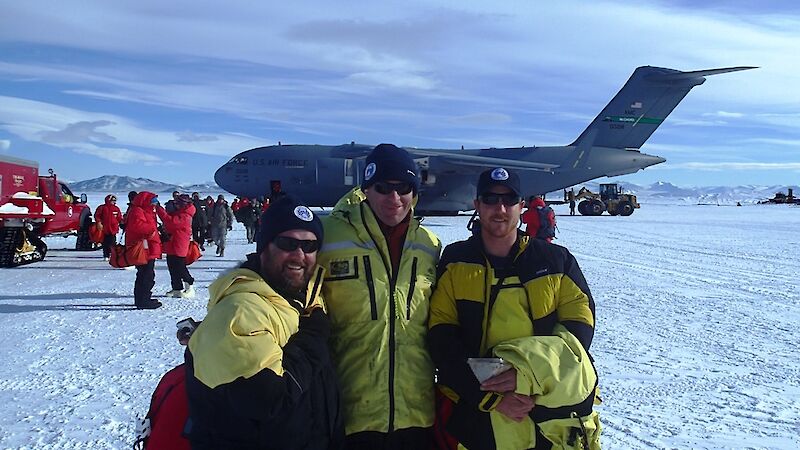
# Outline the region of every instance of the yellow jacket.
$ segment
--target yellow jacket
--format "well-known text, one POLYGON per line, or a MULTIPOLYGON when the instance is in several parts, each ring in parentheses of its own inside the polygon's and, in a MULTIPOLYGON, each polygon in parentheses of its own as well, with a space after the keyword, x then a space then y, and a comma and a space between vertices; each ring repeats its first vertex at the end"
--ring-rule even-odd
MULTIPOLYGON (((214 388, 222 384, 229 383, 240 377, 249 378, 267 367, 278 375, 283 375, 282 350, 291 336, 297 332, 299 323, 299 311, 266 283, 260 275, 248 269, 239 268, 221 276, 209 286, 208 314, 191 338, 189 348, 194 357, 194 376, 208 387, 214 388)), ((305 306, 316 304, 324 306, 317 286, 325 273, 321 267, 317 267, 308 290, 305 306)))
POLYGON ((517 371, 517 382, 516 393, 535 397, 536 403, 531 416, 520 422, 514 422, 495 410, 489 412, 495 438, 499 449, 528 449, 537 447, 534 418, 546 440, 550 440, 554 449, 568 448, 583 449, 580 439, 586 439, 590 449, 599 448, 600 425, 597 413, 591 411, 597 382, 597 374, 586 351, 578 340, 560 324, 555 324, 553 336, 534 336, 518 338, 501 343, 494 347, 494 354, 512 365, 517 371), (587 437, 582 436, 584 429, 587 437))
POLYGON ((347 434, 368 431, 386 432, 412 427, 427 427, 432 425, 434 416, 433 366, 425 342, 430 298, 440 247, 439 239, 412 218, 407 233, 397 273, 393 273, 387 244, 376 218, 359 190, 355 189, 337 204, 330 216, 323 219, 325 241, 317 260, 327 273, 323 289, 332 325, 331 349, 342 391, 343 405, 347 434))

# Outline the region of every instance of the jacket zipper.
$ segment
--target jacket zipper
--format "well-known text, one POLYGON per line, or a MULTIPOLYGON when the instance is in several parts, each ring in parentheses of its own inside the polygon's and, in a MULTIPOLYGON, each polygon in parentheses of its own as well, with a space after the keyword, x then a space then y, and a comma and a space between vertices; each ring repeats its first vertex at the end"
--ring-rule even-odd
MULTIPOLYGON (((363 201, 360 205, 362 222, 365 229, 375 245, 375 247, 381 257, 387 276, 390 280, 389 293, 389 378, 388 382, 389 394, 389 409, 388 432, 394 432, 395 404, 395 392, 394 388, 396 349, 396 339, 395 334, 396 322, 396 309, 394 291, 397 279, 397 274, 392 274, 391 268, 391 264, 386 261, 375 238, 369 230, 364 214, 365 205, 363 201)), ((398 266, 402 265, 402 255, 401 253, 400 263, 398 266)), ((368 277, 369 283, 371 283, 371 277, 368 277)), ((374 293, 374 285, 372 288, 374 293)))
POLYGON ((410 320, 410 312, 411 304, 416 282, 417 265, 418 259, 417 257, 414 257, 412 263, 411 276, 406 305, 406 316, 407 320, 410 320))

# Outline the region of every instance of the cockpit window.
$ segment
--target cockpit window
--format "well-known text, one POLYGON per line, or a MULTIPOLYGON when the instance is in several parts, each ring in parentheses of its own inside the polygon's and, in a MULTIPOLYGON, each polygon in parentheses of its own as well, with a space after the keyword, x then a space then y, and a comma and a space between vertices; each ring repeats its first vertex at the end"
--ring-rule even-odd
POLYGON ((238 164, 243 164, 241 165, 247 164, 248 158, 245 156, 234 156, 229 162, 229 163, 238 164))

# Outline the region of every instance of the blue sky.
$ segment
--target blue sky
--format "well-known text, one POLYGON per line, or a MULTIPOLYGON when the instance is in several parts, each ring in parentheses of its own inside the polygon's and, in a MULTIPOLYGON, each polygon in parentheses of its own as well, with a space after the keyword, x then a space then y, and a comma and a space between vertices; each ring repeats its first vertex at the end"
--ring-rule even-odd
POLYGON ((637 66, 648 65, 690 70, 735 66, 760 66, 755 70, 713 76, 690 93, 641 150, 667 158, 667 162, 623 179, 640 184, 663 180, 682 185, 796 184, 800 178, 800 58, 800 7, 794 2, 704 1, 562 2, 375 1, 217 2, 136 0, 63 2, 28 0, 4 3, 0 45, 0 153, 39 161, 42 172, 51 166, 66 179, 81 180, 108 174, 147 177, 169 182, 188 183, 210 181, 216 168, 240 151, 277 142, 335 144, 352 142, 438 148, 561 145, 571 143, 614 95, 637 66))

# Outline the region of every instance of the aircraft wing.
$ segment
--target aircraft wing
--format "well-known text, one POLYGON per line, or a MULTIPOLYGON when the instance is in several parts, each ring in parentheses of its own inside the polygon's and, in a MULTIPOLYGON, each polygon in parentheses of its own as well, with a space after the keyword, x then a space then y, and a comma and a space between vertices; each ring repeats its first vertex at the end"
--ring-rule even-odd
POLYGON ((435 157, 452 166, 483 167, 481 168, 500 167, 516 170, 552 171, 560 166, 558 165, 526 161, 493 157, 475 155, 463 154, 456 151, 442 151, 426 149, 406 148, 415 157, 435 157))

